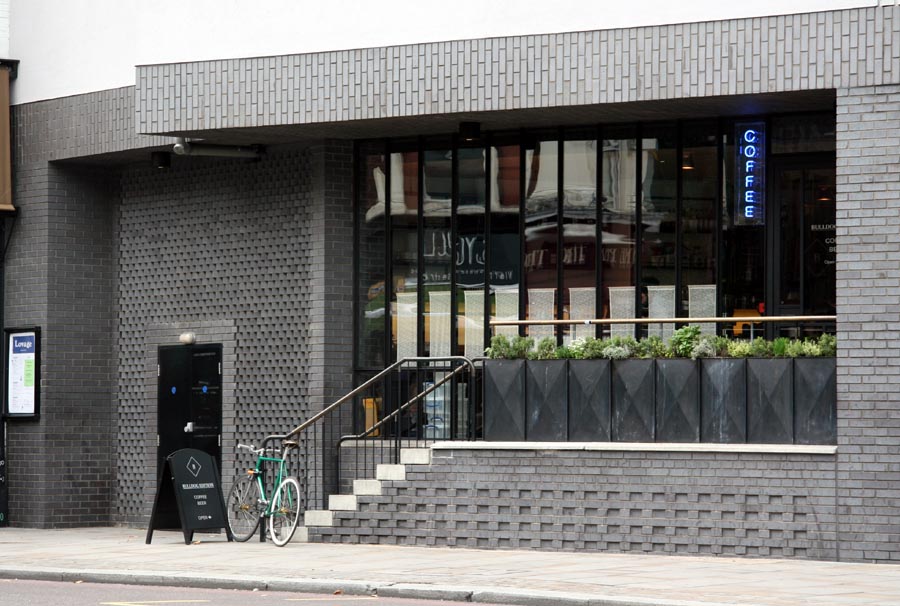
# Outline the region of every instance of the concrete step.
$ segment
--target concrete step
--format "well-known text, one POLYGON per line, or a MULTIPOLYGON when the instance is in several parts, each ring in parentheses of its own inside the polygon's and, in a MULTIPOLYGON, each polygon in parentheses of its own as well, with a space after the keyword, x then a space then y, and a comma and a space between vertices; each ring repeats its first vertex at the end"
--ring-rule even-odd
POLYGON ((357 499, 355 495, 329 495, 329 511, 356 511, 358 507, 357 499))
POLYGON ((353 481, 353 494, 359 496, 363 495, 372 496, 380 496, 382 493, 382 485, 381 481, 372 479, 358 479, 353 481))
POLYGON ((333 514, 331 510, 307 510, 304 514, 304 526, 309 527, 329 527, 333 526, 333 514))
POLYGON ((402 464, 378 464, 376 470, 376 479, 386 481, 402 481, 406 479, 405 472, 406 467, 402 464))
POLYGON ((431 463, 431 448, 403 448, 400 452, 400 463, 407 465, 427 465, 431 463))

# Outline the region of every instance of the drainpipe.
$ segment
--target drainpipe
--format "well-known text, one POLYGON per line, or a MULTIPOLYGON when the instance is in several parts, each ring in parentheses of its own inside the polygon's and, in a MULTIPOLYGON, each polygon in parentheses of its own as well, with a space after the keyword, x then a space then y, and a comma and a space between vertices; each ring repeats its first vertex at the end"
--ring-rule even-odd
MULTIPOLYGON (((5 326, 4 317, 4 309, 5 255, 7 242, 6 231, 7 218, 14 218, 17 212, 13 205, 11 160, 12 158, 10 112, 10 80, 16 77, 18 61, 0 59, 0 327, 5 326)), ((0 527, 8 525, 8 476, 5 456, 6 434, 6 422, 4 417, 0 423, 0 527)))

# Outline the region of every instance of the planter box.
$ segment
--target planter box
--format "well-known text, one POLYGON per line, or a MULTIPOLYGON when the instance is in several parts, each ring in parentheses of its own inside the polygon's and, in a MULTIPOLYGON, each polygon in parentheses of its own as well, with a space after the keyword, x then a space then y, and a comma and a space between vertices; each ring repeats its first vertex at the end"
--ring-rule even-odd
POLYGON ((747 397, 746 360, 735 358, 708 358, 700 360, 701 404, 701 441, 707 443, 745 443, 747 439, 747 397))
POLYGON ((655 390, 656 440, 660 442, 700 442, 700 391, 699 366, 696 361, 688 359, 658 359, 656 361, 655 390))
POLYGON ((794 438, 793 425, 793 359, 775 359, 747 358, 747 397, 748 443, 768 443, 791 444, 794 438))
POLYGON ((567 403, 568 399, 567 378, 567 360, 528 360, 525 366, 526 383, 525 390, 526 398, 525 409, 526 413, 525 438, 530 441, 567 441, 567 403))
POLYGON ((836 444, 836 358, 795 358, 794 363, 794 439, 796 444, 836 444))
POLYGON ((611 379, 611 364, 609 360, 592 359, 588 360, 568 360, 568 440, 575 442, 610 441, 611 379))
POLYGON ((525 439, 525 360, 484 360, 484 439, 490 441, 520 441, 525 439))
POLYGON ((629 359, 612 361, 612 419, 611 436, 613 441, 640 442, 654 442, 655 438, 654 360, 648 359, 629 359))

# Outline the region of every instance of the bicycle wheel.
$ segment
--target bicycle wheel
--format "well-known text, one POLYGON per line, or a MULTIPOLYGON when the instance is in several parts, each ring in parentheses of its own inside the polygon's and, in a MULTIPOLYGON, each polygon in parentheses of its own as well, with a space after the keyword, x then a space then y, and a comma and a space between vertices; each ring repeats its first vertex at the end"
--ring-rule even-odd
POLYGON ((228 522, 233 536, 236 541, 243 542, 251 538, 256 531, 260 522, 260 516, 264 507, 261 502, 261 496, 258 484, 253 476, 247 474, 241 477, 237 477, 229 493, 226 503, 228 522))
POLYGON ((285 546, 291 539, 299 522, 300 514, 300 489, 298 481, 293 477, 288 477, 282 481, 275 493, 271 513, 268 519, 268 528, 271 539, 278 546, 285 546))

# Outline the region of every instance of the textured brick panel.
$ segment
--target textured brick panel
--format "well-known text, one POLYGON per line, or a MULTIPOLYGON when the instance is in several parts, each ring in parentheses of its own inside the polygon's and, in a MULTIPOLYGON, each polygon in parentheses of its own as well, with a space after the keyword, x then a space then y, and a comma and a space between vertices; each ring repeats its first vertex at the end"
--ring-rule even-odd
POLYGON ((348 381, 351 339, 347 326, 326 321, 329 314, 348 314, 351 259, 337 250, 337 243, 350 241, 349 150, 345 145, 272 154, 258 163, 196 159, 178 161, 164 174, 150 168, 129 168, 122 173, 119 242, 117 343, 119 354, 118 520, 137 523, 149 513, 146 496, 154 484, 146 464, 155 458, 155 380, 153 366, 158 345, 175 342, 180 331, 193 330, 203 341, 227 344, 225 360, 223 465, 226 483, 230 480, 235 442, 259 443, 265 435, 289 430, 336 395, 344 392, 348 381))
POLYGON ((834 456, 688 453, 483 451, 442 451, 434 455, 430 466, 407 466, 406 480, 383 482, 382 496, 358 496, 358 512, 334 512, 334 528, 309 530, 311 542, 400 544, 486 548, 563 550, 704 555, 786 557, 834 559, 837 555, 834 456))

